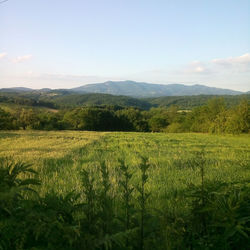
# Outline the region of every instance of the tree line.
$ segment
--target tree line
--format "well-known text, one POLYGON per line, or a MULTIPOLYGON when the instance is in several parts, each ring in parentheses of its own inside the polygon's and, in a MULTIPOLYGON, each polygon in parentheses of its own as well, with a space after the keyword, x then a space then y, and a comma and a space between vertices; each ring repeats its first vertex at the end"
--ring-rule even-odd
POLYGON ((177 105, 173 105, 167 108, 159 107, 148 110, 144 110, 132 107, 110 106, 102 106, 67 108, 52 112, 47 109, 21 108, 9 112, 0 107, 0 130, 24 129, 51 130, 78 130, 101 131, 125 131, 148 132, 191 132, 214 133, 248 133, 250 128, 250 105, 248 100, 242 99, 240 103, 232 107, 227 106, 223 98, 213 98, 208 101, 206 105, 196 107, 191 110, 181 110, 177 105))

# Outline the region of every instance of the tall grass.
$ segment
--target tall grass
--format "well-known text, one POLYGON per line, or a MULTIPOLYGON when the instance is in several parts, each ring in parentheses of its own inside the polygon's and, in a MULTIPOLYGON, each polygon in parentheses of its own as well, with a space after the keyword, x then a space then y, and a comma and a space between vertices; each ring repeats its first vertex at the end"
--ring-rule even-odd
MULTIPOLYGON (((33 187, 40 195, 42 204, 50 204, 54 202, 58 204, 67 204, 68 209, 60 212, 67 223, 67 227, 70 233, 76 232, 77 243, 84 249, 101 249, 105 248, 120 249, 219 249, 224 243, 225 249, 231 249, 237 244, 244 248, 248 241, 249 220, 247 216, 249 200, 246 195, 249 190, 250 170, 250 135, 229 136, 198 134, 173 134, 127 133, 64 132, 20 132, 0 132, 0 157, 10 157, 33 164, 35 171, 39 173, 39 179, 43 185, 33 187), (215 237, 219 232, 225 235, 220 239, 215 237), (83 240, 78 241, 77 231, 83 240), (231 219, 230 224, 226 218, 231 219), (79 207, 80 213, 75 207, 79 207)), ((29 177, 27 173, 23 173, 22 178, 29 177)))

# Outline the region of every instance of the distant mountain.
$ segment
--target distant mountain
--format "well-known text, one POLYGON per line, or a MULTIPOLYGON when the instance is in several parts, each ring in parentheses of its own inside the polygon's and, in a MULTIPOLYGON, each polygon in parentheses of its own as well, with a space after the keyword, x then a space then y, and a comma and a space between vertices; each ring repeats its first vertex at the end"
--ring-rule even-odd
POLYGON ((84 85, 76 88, 70 89, 73 91, 79 93, 102 93, 116 95, 120 95, 136 97, 150 97, 173 96, 179 96, 202 95, 238 95, 243 93, 241 92, 228 89, 224 89, 204 86, 205 85, 195 85, 189 86, 181 84, 170 84, 166 85, 160 84, 152 84, 143 82, 127 81, 108 81, 103 83, 90 84, 84 85))
POLYGON ((81 86, 76 88, 68 89, 56 89, 54 90, 47 88, 36 90, 21 87, 0 89, 0 92, 11 93, 30 93, 38 95, 67 95, 71 93, 80 94, 94 93, 103 94, 107 94, 119 96, 127 96, 139 98, 151 98, 167 96, 185 96, 208 95, 237 95, 244 94, 243 92, 206 86, 202 85, 193 85, 189 86, 181 84, 170 84, 166 85, 162 84, 155 84, 142 82, 128 81, 108 81, 103 83, 89 84, 81 86))
POLYGON ((33 89, 22 87, 15 87, 11 88, 4 88, 0 89, 1 92, 26 92, 33 91, 33 89))

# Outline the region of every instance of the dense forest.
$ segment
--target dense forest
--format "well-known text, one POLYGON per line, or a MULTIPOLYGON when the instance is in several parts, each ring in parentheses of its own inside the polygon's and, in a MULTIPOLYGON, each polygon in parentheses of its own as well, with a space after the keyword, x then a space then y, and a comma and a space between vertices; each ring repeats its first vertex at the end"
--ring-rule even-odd
POLYGON ((36 93, 24 93, 20 94, 12 93, 1 93, 0 98, 0 104, 6 104, 0 107, 0 129, 4 130, 15 129, 62 130, 118 131, 157 132, 183 132, 238 133, 248 133, 250 126, 249 95, 232 97, 234 96, 218 97, 204 96, 182 97, 162 97, 151 100, 151 105, 148 101, 127 97, 112 96, 103 94, 87 94, 83 95, 71 94, 67 92, 60 92, 60 95, 36 93))
POLYGON ((234 95, 204 95, 182 96, 167 96, 151 98, 137 98, 126 96, 120 96, 108 94, 90 93, 81 94, 67 90, 47 90, 19 91, 9 90, 7 93, 0 89, 0 104, 5 103, 30 106, 35 107, 42 107, 58 109, 69 108, 73 108, 85 106, 91 107, 94 106, 111 106, 132 107, 147 110, 154 107, 162 107, 167 108, 173 105, 177 105, 181 109, 190 109, 204 105, 212 98, 223 98, 226 106, 229 107, 237 105, 243 99, 250 100, 250 94, 234 95))

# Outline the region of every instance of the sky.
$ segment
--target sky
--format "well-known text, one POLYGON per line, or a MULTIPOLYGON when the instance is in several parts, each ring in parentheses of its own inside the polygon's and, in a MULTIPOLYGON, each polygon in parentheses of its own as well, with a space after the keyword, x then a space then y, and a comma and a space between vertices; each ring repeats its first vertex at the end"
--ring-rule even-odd
POLYGON ((36 89, 43 88, 70 88, 80 86, 85 84, 103 82, 109 80, 131 80, 162 84, 179 83, 190 85, 199 84, 215 87, 246 91, 250 91, 250 0, 66 0, 9 0, 4 2, 0 1, 0 88, 23 86, 36 89))

